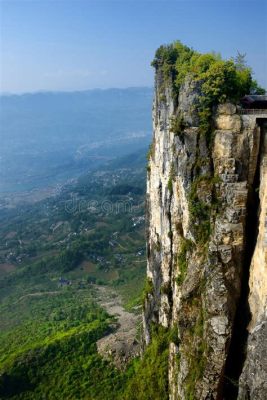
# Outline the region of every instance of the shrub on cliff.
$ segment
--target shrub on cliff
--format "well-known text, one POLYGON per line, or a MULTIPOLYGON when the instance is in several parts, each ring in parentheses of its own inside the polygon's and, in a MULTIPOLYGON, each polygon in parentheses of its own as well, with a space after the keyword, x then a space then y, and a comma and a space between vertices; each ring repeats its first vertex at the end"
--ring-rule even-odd
POLYGON ((178 103, 179 90, 187 78, 194 82, 199 82, 200 86, 200 94, 196 110, 199 116, 199 125, 201 134, 205 135, 209 145, 212 139, 212 115, 213 107, 219 104, 228 101, 237 104, 244 95, 249 93, 258 94, 262 94, 266 91, 260 87, 255 80, 252 79, 252 72, 250 68, 246 66, 244 59, 241 63, 240 58, 227 60, 223 60, 220 54, 210 53, 202 54, 195 51, 184 45, 179 40, 167 46, 160 46, 156 53, 152 64, 161 74, 162 80, 160 91, 164 95, 164 87, 171 87, 173 96, 176 104, 178 103))
POLYGON ((226 101, 238 102, 243 95, 250 93, 258 93, 262 94, 265 90, 259 87, 255 80, 252 79, 252 70, 243 63, 241 68, 239 59, 223 60, 219 54, 211 53, 202 54, 195 51, 184 45, 178 40, 173 43, 165 46, 160 46, 155 55, 152 65, 157 69, 162 71, 164 80, 167 85, 171 81, 174 95, 177 96, 180 87, 188 76, 195 80, 201 81, 201 90, 206 103, 220 103, 226 101))

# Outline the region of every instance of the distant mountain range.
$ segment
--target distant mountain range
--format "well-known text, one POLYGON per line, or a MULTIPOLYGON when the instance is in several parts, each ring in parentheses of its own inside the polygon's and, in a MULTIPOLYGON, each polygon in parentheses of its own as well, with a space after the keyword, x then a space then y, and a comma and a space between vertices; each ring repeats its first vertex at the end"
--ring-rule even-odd
POLYGON ((98 89, 81 92, 53 92, 17 95, 0 95, 0 139, 1 143, 0 156, 0 192, 24 191, 44 187, 75 177, 109 160, 129 154, 148 145, 151 138, 151 124, 152 88, 130 88, 126 89, 112 89, 102 90, 98 89))

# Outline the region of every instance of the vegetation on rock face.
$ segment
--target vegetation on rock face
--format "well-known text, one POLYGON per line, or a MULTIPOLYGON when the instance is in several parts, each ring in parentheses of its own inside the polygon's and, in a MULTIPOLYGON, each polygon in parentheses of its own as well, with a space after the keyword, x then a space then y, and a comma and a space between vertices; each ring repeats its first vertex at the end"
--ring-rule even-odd
MULTIPOLYGON (((172 88, 172 91, 176 104, 178 101, 179 90, 187 78, 191 81, 199 83, 200 94, 197 109, 200 121, 200 129, 202 134, 206 135, 209 142, 211 138, 211 120, 213 107, 220 103, 228 101, 238 103, 243 96, 250 93, 257 94, 262 94, 266 91, 258 85, 256 81, 252 79, 252 72, 250 68, 245 65, 244 58, 240 54, 236 59, 224 60, 219 54, 211 53, 203 54, 199 53, 177 41, 167 46, 160 46, 156 53, 152 64, 156 69, 161 71, 163 79, 163 86, 172 88)), ((180 115, 172 126, 173 131, 181 136, 181 118, 180 115)))
POLYGON ((150 144, 147 154, 147 160, 148 160, 152 157, 153 159, 155 152, 155 145, 154 141, 150 144))
MULTIPOLYGON (((210 222, 211 204, 203 201, 199 196, 199 192, 198 190, 202 182, 206 183, 206 187, 207 195, 211 191, 212 187, 211 179, 204 176, 201 176, 195 180, 192 184, 191 190, 189 196, 189 211, 195 222, 194 231, 195 231, 196 239, 198 243, 202 244, 206 243, 209 237, 211 229, 210 222)), ((204 189, 202 184, 202 190, 204 189)))
POLYGON ((180 250, 177 256, 177 260, 178 272, 179 274, 176 279, 176 284, 181 285, 182 284, 185 278, 187 270, 188 262, 188 252, 192 249, 194 245, 192 241, 187 239, 183 238, 181 243, 180 246, 180 250))
POLYGON ((191 348, 189 362, 190 374, 187 376, 185 388, 185 400, 195 400, 195 390, 196 382, 203 377, 205 366, 207 361, 205 352, 207 347, 204 336, 204 311, 201 304, 198 305, 199 313, 197 316, 195 324, 192 330, 191 335, 194 339, 195 342, 194 345, 190 344, 191 348))
POLYGON ((168 368, 169 346, 171 342, 177 345, 179 344, 178 331, 178 327, 176 323, 171 329, 165 328, 159 325, 153 325, 151 331, 151 342, 147 347, 141 359, 134 360, 127 372, 126 388, 120 400, 166 400, 169 398, 168 377, 168 368))
POLYGON ((170 130, 181 139, 182 139, 183 135, 183 132, 186 126, 185 125, 183 118, 183 116, 179 115, 177 117, 173 117, 171 120, 170 130))
MULTIPOLYGON (((182 145, 185 154, 190 152, 190 142, 189 135, 196 135, 194 160, 191 165, 191 175, 186 189, 189 212, 190 235, 192 235, 193 242, 184 238, 184 231, 178 226, 179 243, 177 249, 173 249, 177 285, 182 286, 187 275, 189 257, 193 254, 198 260, 196 264, 209 266, 208 251, 208 245, 213 227, 213 218, 219 211, 220 179, 214 175, 212 155, 212 148, 214 133, 214 116, 218 105, 229 102, 238 106, 243 96, 247 94, 264 94, 265 90, 261 88, 253 78, 251 69, 246 65, 245 56, 239 53, 236 59, 223 60, 219 54, 211 53, 201 54, 177 41, 170 45, 159 47, 152 63, 156 70, 157 96, 161 103, 171 90, 174 108, 173 115, 169 115, 171 108, 166 107, 165 114, 170 117, 169 131, 176 136, 170 144, 175 162, 182 145), (185 102, 184 98, 188 91, 192 94, 192 100, 185 102), (195 130, 190 130, 190 123, 194 126, 195 130), (186 110, 190 108, 189 119, 186 110)), ((205 308, 205 280, 200 269, 198 282, 201 293, 194 289, 188 298, 182 298, 181 303, 180 318, 175 333, 180 332, 182 345, 179 350, 179 339, 177 343, 178 349, 177 370, 179 370, 179 360, 183 357, 188 363, 188 372, 183 383, 186 400, 192 400, 196 398, 196 387, 203 377, 206 368, 208 348, 205 323, 207 310, 205 308)), ((173 169, 166 184, 168 191, 172 194, 176 176, 173 169)), ((161 294, 165 294, 168 288, 162 287, 161 294)))
POLYGON ((167 329, 160 326, 154 326, 152 330, 152 339, 142 358, 133 363, 132 369, 132 375, 127 385, 126 390, 122 398, 124 400, 166 400, 169 398, 168 387, 168 357, 169 351, 168 351, 170 340, 170 335, 167 329))
MULTIPOLYGON (((252 71, 246 64, 244 60, 245 56, 239 53, 236 59, 224 60, 219 54, 211 53, 203 54, 199 53, 177 41, 169 45, 162 46, 157 50, 152 64, 160 74, 162 78, 160 81, 161 86, 160 90, 164 90, 165 87, 171 87, 174 99, 174 103, 178 104, 179 91, 186 80, 196 84, 199 95, 195 106, 195 110, 199 118, 199 130, 200 134, 205 136, 208 148, 210 149, 213 135, 213 123, 212 116, 214 111, 214 107, 221 103, 228 101, 237 104, 244 95, 250 93, 263 93, 264 89, 260 88, 255 80, 252 79, 252 71)), ((210 220, 211 210, 213 205, 201 200, 198 195, 197 187, 204 178, 195 176, 194 181, 189 196, 189 210, 194 222, 196 239, 200 244, 204 244, 208 239, 211 231, 210 220)), ((183 117, 178 110, 178 115, 174 115, 171 120, 170 129, 176 135, 183 141, 183 134, 185 127, 183 117)), ((197 156, 195 168, 195 174, 198 175, 199 165, 201 162, 197 156)), ((172 194, 173 177, 168 180, 168 189, 172 194)), ((212 183, 209 188, 212 192, 212 183)), ((211 184, 213 177, 209 178, 211 184)), ((203 162, 207 163, 207 159, 203 162)))
POLYGON ((150 278, 146 278, 145 284, 143 292, 143 303, 144 303, 148 296, 153 293, 154 288, 152 280, 150 278))

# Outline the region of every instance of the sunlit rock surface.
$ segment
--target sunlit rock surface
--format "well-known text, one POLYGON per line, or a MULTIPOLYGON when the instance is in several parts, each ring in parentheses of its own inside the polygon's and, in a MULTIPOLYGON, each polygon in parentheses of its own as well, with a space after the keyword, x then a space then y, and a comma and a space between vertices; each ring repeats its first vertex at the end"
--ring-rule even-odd
POLYGON ((180 345, 171 343, 169 358, 169 391, 171 400, 202 399, 230 399, 229 381, 235 387, 235 398, 239 389, 239 399, 264 399, 266 395, 266 296, 267 290, 266 269, 267 223, 266 211, 267 205, 267 165, 266 126, 263 122, 267 115, 241 115, 235 105, 229 103, 221 105, 213 111, 214 135, 209 144, 200 132, 198 116, 194 108, 199 95, 199 87, 188 79, 180 90, 178 104, 174 104, 170 88, 163 85, 162 71, 156 70, 155 93, 153 112, 153 124, 154 134, 150 152, 147 182, 147 242, 148 258, 147 275, 154 288, 146 297, 144 312, 144 337, 147 344, 150 340, 152 322, 177 330, 180 345), (199 228, 194 213, 193 196, 203 208, 209 208, 209 219, 199 228), (235 343, 243 306, 245 326, 240 326, 240 344, 245 348, 235 350, 235 343), (182 115, 184 125, 181 132, 173 132, 173 120, 182 115), (235 376, 240 376, 240 383, 233 380, 235 376))

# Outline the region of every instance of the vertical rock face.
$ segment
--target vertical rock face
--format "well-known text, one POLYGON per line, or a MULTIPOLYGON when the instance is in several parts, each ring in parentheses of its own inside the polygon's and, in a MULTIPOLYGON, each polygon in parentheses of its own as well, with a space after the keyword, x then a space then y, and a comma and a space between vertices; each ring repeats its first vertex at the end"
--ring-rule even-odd
POLYGON ((180 88, 178 102, 173 100, 171 88, 164 84, 161 69, 156 69, 153 117, 154 136, 150 151, 147 182, 147 248, 148 256, 147 277, 151 289, 146 296, 144 310, 144 336, 147 344, 150 340, 152 323, 159 324, 175 332, 178 339, 170 343, 169 354, 169 399, 237 399, 238 381, 241 372, 239 391, 239 399, 263 399, 265 395, 266 369, 264 358, 267 323, 266 318, 266 261, 267 235, 266 230, 267 190, 266 186, 267 162, 266 126, 263 117, 252 115, 240 115, 235 105, 228 103, 218 106, 213 112, 214 138, 208 141, 201 133, 196 105, 200 95, 199 83, 186 79, 180 88), (249 308, 251 313, 248 340, 246 327, 250 319, 249 308), (240 338, 236 346, 234 341, 239 333, 240 338), (247 342, 247 359, 243 360, 247 342), (239 330, 239 320, 243 320, 239 330))
POLYGON ((239 383, 239 399, 265 399, 267 391, 267 121, 261 124, 261 140, 258 161, 258 177, 259 205, 257 219, 257 234, 254 238, 255 242, 255 247, 251 263, 250 270, 249 286, 250 290, 249 297, 249 303, 251 314, 251 320, 248 329, 249 333, 247 347, 247 355, 239 383))

